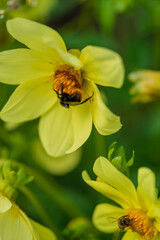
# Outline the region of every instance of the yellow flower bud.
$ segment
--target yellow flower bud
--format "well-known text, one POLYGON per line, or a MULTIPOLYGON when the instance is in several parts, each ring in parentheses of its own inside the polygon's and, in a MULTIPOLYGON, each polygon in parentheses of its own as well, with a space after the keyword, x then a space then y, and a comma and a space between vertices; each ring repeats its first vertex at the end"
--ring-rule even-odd
POLYGON ((130 90, 130 94, 133 95, 132 101, 133 103, 140 102, 145 103, 156 100, 156 99, 160 99, 160 73, 159 71, 143 70, 138 70, 134 72, 131 72, 128 76, 129 80, 133 83, 133 85, 130 90))

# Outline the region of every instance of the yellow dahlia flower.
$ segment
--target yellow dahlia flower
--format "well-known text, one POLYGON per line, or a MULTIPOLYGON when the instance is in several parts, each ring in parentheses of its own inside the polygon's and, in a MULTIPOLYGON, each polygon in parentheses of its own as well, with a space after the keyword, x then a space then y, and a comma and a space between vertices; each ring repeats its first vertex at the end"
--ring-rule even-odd
POLYGON ((114 201, 120 205, 120 207, 110 204, 104 203, 97 205, 93 214, 93 223, 100 231, 108 233, 112 233, 118 229, 126 231, 122 239, 125 240, 139 240, 143 239, 148 240, 160 240, 160 202, 157 198, 158 191, 155 187, 155 175, 150 169, 143 167, 138 170, 138 185, 137 190, 135 187, 129 178, 128 178, 119 171, 106 159, 100 156, 95 162, 93 169, 97 177, 96 181, 90 179, 90 178, 86 171, 83 172, 83 178, 86 183, 101 193, 114 201))
POLYGON ((58 33, 52 29, 44 25, 25 19, 17 18, 7 22, 7 27, 10 34, 16 39, 31 49, 20 49, 5 51, 0 54, 0 81, 9 84, 20 84, 10 98, 2 110, 0 116, 4 121, 15 123, 31 120, 41 116, 39 127, 39 134, 43 145, 48 154, 55 157, 70 153, 79 148, 87 139, 91 133, 92 125, 92 119, 97 131, 101 134, 106 135, 114 133, 120 129, 121 125, 119 117, 115 116, 105 105, 96 84, 120 88, 122 84, 124 75, 124 70, 122 60, 118 54, 105 48, 92 46, 87 46, 81 51, 73 49, 67 51, 66 47, 62 39, 58 33))
POLYGON ((130 94, 133 95, 132 102, 135 103, 140 102, 145 103, 150 102, 157 99, 160 99, 160 73, 159 71, 143 70, 136 70, 138 71, 131 72, 128 76, 129 80, 133 83, 133 85, 130 90, 130 94))
POLYGON ((23 240, 21 239, 30 240, 55 240, 57 239, 55 235, 54 235, 52 231, 27 217, 25 213, 14 203, 12 202, 7 198, 0 194, 0 239, 5 240, 14 240, 12 239, 19 240, 23 240))

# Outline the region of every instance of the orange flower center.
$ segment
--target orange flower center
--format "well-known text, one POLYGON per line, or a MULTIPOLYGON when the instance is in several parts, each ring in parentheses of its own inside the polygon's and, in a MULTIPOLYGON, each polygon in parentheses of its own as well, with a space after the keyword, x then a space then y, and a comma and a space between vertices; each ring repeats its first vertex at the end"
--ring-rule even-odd
POLYGON ((56 93, 58 98, 60 99, 60 103, 63 107, 68 108, 69 108, 70 105, 73 106, 85 103, 86 102, 91 99, 92 99, 94 92, 90 97, 86 92, 87 98, 82 101, 83 94, 82 89, 83 78, 80 70, 75 70, 74 68, 67 65, 61 65, 56 69, 53 82, 53 89, 56 93))
POLYGON ((128 224, 129 222, 128 226, 125 227, 129 229, 130 229, 134 232, 137 232, 140 236, 142 239, 146 239, 149 240, 153 237, 157 235, 158 231, 155 227, 153 223, 154 223, 154 219, 149 218, 147 214, 143 211, 140 209, 131 208, 126 211, 126 215, 122 217, 128 218, 127 219, 129 220, 128 224))
POLYGON ((80 101, 82 98, 82 92, 81 88, 82 84, 82 79, 81 72, 80 70, 76 70, 72 67, 65 65, 60 65, 55 72, 53 83, 53 88, 57 93, 62 94, 64 93, 70 95, 75 94, 79 95, 80 101))

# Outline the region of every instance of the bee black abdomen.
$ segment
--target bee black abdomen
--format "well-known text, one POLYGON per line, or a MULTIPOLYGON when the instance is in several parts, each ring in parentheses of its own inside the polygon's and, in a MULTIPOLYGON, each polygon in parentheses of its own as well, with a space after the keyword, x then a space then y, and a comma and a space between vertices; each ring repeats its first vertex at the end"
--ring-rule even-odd
POLYGON ((118 225, 121 230, 124 230, 125 228, 130 226, 131 225, 131 221, 129 217, 127 216, 129 215, 125 215, 121 217, 118 219, 118 225))
POLYGON ((124 218, 123 220, 123 224, 127 227, 128 226, 130 226, 130 219, 128 218, 124 218))
POLYGON ((81 95, 80 95, 76 93, 75 93, 71 95, 70 94, 68 98, 70 102, 81 102, 81 95))
POLYGON ((62 101, 60 101, 60 103, 63 107, 68 108, 69 108, 69 104, 62 101))

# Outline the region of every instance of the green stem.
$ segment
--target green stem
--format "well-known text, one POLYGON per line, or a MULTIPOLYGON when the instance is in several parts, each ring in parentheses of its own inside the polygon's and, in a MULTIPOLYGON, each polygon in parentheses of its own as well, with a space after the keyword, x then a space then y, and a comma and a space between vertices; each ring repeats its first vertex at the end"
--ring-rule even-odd
POLYGON ((53 231, 56 235, 59 240, 63 240, 62 234, 61 233, 57 227, 53 222, 49 216, 48 216, 38 200, 37 199, 32 193, 29 189, 23 186, 23 187, 20 188, 20 191, 28 198, 35 208, 40 217, 44 224, 48 226, 49 228, 53 230, 53 231))
POLYGON ((106 150, 107 150, 105 141, 105 137, 101 135, 96 131, 95 132, 95 152, 96 158, 100 156, 107 156, 107 154, 106 150))
POLYGON ((71 218, 75 218, 81 216, 85 216, 85 215, 75 204, 70 201, 61 187, 52 179, 49 181, 47 180, 48 176, 47 175, 43 173, 41 174, 32 169, 25 165, 21 163, 11 160, 14 165, 19 166, 25 168, 29 175, 30 175, 34 176, 34 179, 42 190, 47 193, 54 202, 71 218))

